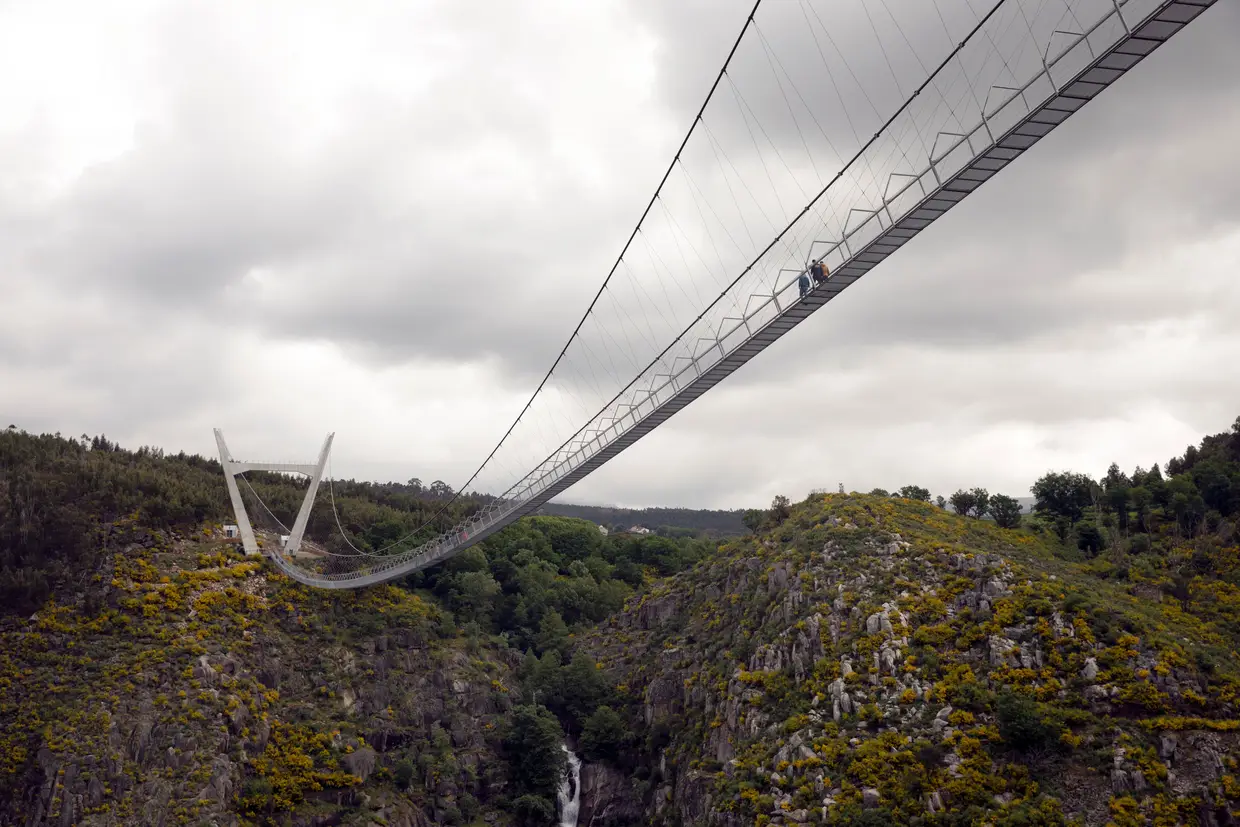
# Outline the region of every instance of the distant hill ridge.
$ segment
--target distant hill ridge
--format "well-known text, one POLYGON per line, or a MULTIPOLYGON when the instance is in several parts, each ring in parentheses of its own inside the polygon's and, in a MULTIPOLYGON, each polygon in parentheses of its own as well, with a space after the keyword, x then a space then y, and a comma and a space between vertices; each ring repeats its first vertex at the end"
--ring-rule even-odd
POLYGON ((639 509, 550 503, 542 507, 541 512, 550 515, 585 519, 609 528, 643 526, 652 530, 665 529, 677 529, 696 533, 701 532, 717 537, 742 536, 747 530, 742 520, 744 510, 705 510, 658 507, 639 509))

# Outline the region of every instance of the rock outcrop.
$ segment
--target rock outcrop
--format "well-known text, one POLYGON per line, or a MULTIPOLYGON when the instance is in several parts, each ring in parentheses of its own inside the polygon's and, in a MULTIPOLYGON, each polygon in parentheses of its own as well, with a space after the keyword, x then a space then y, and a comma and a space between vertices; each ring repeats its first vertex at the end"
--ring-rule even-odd
POLYGON ((580 781, 581 787, 578 817, 578 827, 615 827, 622 825, 639 823, 643 810, 643 804, 630 779, 619 771, 607 765, 595 763, 584 763, 581 768, 580 781))
POLYGON ((511 710, 516 653, 480 644, 468 653, 442 638, 439 607, 395 587, 379 587, 348 599, 348 612, 339 611, 336 597, 300 588, 256 562, 207 543, 192 544, 144 531, 142 543, 128 543, 107 569, 109 607, 53 606, 5 633, 0 672, 4 709, 41 723, 18 749, 34 751, 21 786, 0 791, 0 823, 37 827, 80 825, 208 823, 237 826, 244 815, 287 810, 292 823, 310 823, 296 812, 308 803, 325 825, 345 813, 371 813, 383 823, 417 826, 461 820, 465 810, 478 815, 481 800, 500 798, 505 780, 496 736, 511 710), (394 771, 404 761, 414 768, 407 793, 393 785, 394 771))
POLYGON ((1188 627, 1156 629, 1138 621, 1138 597, 1091 582, 1092 599, 1074 591, 1062 566, 1054 573, 1042 567, 1049 555, 1032 536, 948 515, 932 506, 872 497, 813 497, 767 538, 732 542, 720 555, 665 583, 587 637, 583 645, 630 694, 635 723, 645 731, 668 733, 644 800, 644 824, 844 824, 863 817, 897 823, 969 818, 993 821, 1016 811, 1023 823, 1064 823, 1070 816, 1098 826, 1128 811, 1139 819, 1170 811, 1217 810, 1226 795, 1240 796, 1233 775, 1238 757, 1235 683, 1208 680, 1193 668, 1188 627), (1110 756, 1105 774, 1090 764, 1099 753, 1110 756))

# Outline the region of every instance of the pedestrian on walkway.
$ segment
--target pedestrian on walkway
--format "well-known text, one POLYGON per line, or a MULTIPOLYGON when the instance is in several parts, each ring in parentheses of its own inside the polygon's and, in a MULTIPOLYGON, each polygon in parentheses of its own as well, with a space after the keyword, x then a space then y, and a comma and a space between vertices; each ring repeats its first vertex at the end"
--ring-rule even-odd
POLYGON ((815 288, 823 283, 827 280, 827 273, 825 265, 820 261, 815 261, 811 268, 811 273, 815 288))

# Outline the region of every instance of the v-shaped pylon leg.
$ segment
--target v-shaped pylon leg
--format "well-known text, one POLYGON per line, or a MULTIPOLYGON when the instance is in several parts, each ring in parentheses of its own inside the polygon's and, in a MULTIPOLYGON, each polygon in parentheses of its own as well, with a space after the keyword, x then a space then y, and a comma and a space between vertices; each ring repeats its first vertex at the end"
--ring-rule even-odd
POLYGON ((309 485, 291 532, 285 545, 285 551, 290 555, 294 555, 299 550, 309 517, 329 454, 334 434, 328 434, 322 447, 316 467, 315 473, 310 476, 309 485))

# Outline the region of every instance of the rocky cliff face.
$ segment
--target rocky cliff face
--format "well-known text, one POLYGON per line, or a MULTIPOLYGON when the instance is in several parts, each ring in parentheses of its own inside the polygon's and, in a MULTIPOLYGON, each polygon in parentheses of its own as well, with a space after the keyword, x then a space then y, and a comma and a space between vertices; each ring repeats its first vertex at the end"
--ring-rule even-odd
POLYGON ((1162 595, 1081 577, 1076 567, 1053 558, 1039 538, 948 515, 933 506, 875 497, 813 497, 768 537, 732 543, 717 557, 658 586, 583 642, 628 694, 630 718, 663 745, 648 771, 644 818, 655 824, 1057 824, 1229 823, 1240 800, 1236 662, 1213 663, 1205 648, 1234 647, 1162 595))
POLYGON ((178 538, 125 529, 113 532, 114 560, 71 605, 53 605, 4 629, 0 657, 0 823, 35 827, 130 824, 239 824, 243 819, 307 825, 338 823, 340 818, 411 827, 435 823, 462 823, 488 813, 482 803, 502 796, 505 776, 493 735, 511 705, 511 656, 462 637, 435 606, 401 589, 383 587, 348 596, 313 593, 203 537, 178 538))
POLYGON ((580 781, 581 785, 581 805, 578 816, 578 827, 607 827, 640 823, 643 809, 642 803, 630 779, 623 773, 608 765, 596 763, 585 763, 582 768, 580 781))

